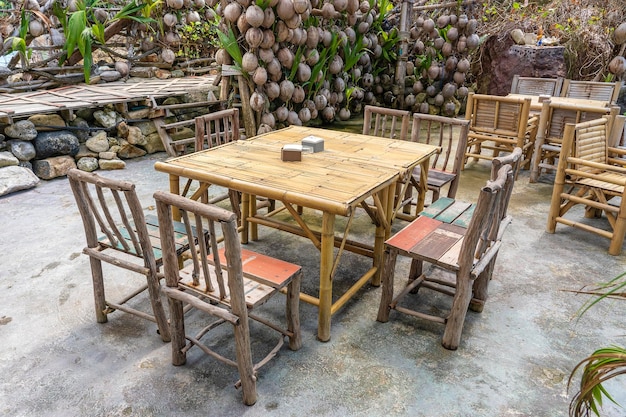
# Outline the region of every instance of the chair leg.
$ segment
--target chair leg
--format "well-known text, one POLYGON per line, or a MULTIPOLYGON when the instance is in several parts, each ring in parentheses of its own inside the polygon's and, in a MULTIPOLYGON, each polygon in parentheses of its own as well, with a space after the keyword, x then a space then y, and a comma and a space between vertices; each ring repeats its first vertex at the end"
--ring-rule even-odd
POLYGON ((465 276, 458 273, 456 283, 456 290, 451 310, 446 322, 442 343, 445 348, 451 350, 456 350, 460 343, 461 335, 467 311, 472 295, 471 281, 465 276))
POLYGON ((243 402, 247 405, 251 405, 255 404, 257 400, 256 379, 254 372, 250 343, 248 319, 239 322, 239 324, 234 326, 236 349, 237 365, 239 372, 243 394, 243 402))
POLYGON ((239 192, 234 190, 229 189, 228 194, 232 210, 236 215, 239 220, 238 219, 238 224, 241 224, 241 217, 242 217, 240 205, 241 200, 239 194, 239 192))
POLYGON ((184 314, 183 304, 181 301, 174 299, 168 297, 168 301, 170 310, 170 322, 172 353, 172 364, 176 366, 184 365, 186 362, 186 354, 183 350, 187 343, 185 335, 184 314))
POLYGON ((155 273, 155 276, 147 276, 148 284, 148 291, 151 303, 152 309, 159 331, 161 337, 164 342, 170 342, 171 338, 169 325, 167 319, 161 299, 160 294, 160 289, 159 280, 155 273))
POLYGON ((107 307, 106 304, 103 275, 102 262, 98 259, 90 257, 90 264, 92 276, 92 280, 94 295, 95 310, 98 323, 105 323, 108 321, 106 311, 107 307))
POLYGON ((618 255, 621 253, 624 240, 626 232, 626 197, 622 197, 620 211, 616 219, 612 237, 609 249, 609 255, 618 255))
POLYGON ((394 281, 395 267, 398 251, 386 247, 384 259, 385 259, 382 276, 382 294, 377 317, 377 321, 382 322, 387 322, 390 314, 390 305, 393 299, 394 281))
MULTIPOLYGON (((409 285, 418 278, 422 276, 423 272, 423 261, 416 259, 412 259, 410 267, 409 277, 407 285, 409 285)), ((421 284, 416 287, 409 292, 412 294, 417 294, 419 290, 421 284)))
POLYGON ((492 276, 497 256, 494 256, 490 262, 474 282, 473 287, 473 297, 469 306, 470 310, 479 313, 483 311, 485 302, 486 302, 488 295, 488 286, 492 276))
POLYGON ((299 350, 302 346, 299 312, 299 301, 302 272, 300 272, 295 276, 293 278, 287 288, 286 304, 287 326, 287 330, 293 334, 289 338, 289 348, 294 351, 299 350))

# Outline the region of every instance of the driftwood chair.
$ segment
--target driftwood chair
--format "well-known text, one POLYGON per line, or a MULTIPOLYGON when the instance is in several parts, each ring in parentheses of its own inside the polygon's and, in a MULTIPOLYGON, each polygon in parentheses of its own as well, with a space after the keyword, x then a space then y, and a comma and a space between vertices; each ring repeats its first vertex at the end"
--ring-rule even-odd
MULTIPOLYGON (((460 178, 460 173, 467 142, 469 121, 465 120, 434 115, 415 113, 413 119, 411 141, 434 145, 441 148, 441 152, 431 158, 427 179, 427 187, 432 193, 431 203, 439 199, 442 188, 448 185, 447 198, 455 198, 460 178)), ((412 202, 412 188, 419 190, 420 172, 421 170, 419 166, 413 172, 411 180, 411 188, 406 191, 403 213, 409 215, 412 202)), ((402 218, 402 214, 398 213, 398 217, 402 218)))
POLYGON ((577 98, 602 101, 608 102, 610 104, 614 103, 617 99, 622 86, 622 81, 612 82, 574 81, 576 80, 565 79, 561 92, 561 97, 577 98))
POLYGON ((408 133, 411 115, 410 111, 384 108, 370 105, 366 105, 364 111, 363 134, 384 137, 394 139, 404 140, 408 139, 408 133))
POLYGON ((621 254, 626 228, 626 159, 626 150, 607 146, 607 139, 610 133, 610 121, 608 117, 598 119, 576 124, 566 124, 565 131, 553 191, 547 226, 548 233, 555 233, 557 223, 582 229, 610 239, 609 254, 616 255, 621 254), (577 204, 584 204, 586 221, 580 222, 564 216, 577 204), (597 225, 597 219, 604 212, 611 230, 606 230, 603 223, 597 225))
POLYGON ((468 97, 466 112, 466 119, 470 120, 467 148, 465 155, 464 167, 470 158, 491 160, 502 152, 510 153, 516 146, 524 151, 520 167, 530 167, 531 160, 538 123, 538 117, 530 115, 531 98, 520 98, 485 95, 470 93, 468 97), (491 150, 491 155, 484 154, 483 150, 491 150))
POLYGON ((154 194, 163 245, 164 269, 166 285, 162 289, 169 299, 172 346, 172 361, 174 365, 183 365, 186 361, 186 353, 194 344, 207 354, 225 363, 238 368, 244 403, 250 406, 257 401, 255 371, 277 354, 287 335, 290 349, 297 350, 302 346, 299 319, 299 295, 302 272, 299 266, 250 251, 241 248, 237 228, 237 219, 235 214, 216 206, 202 203, 173 194, 158 191, 154 194), (252 362, 249 328, 250 318, 280 333, 278 343, 257 365, 252 362), (172 219, 172 207, 179 209, 187 235, 205 231, 208 235, 208 239, 201 239, 190 249, 191 259, 179 270, 176 249, 175 229, 172 219), (202 341, 214 327, 226 323, 232 325, 234 331, 236 360, 228 359, 210 348, 213 344, 202 341), (252 312, 283 289, 286 289, 286 329, 252 312), (190 322, 185 323, 183 304, 187 304, 199 311, 215 319, 195 335, 189 334, 190 322), (217 228, 221 229, 224 247, 218 247, 217 228))
POLYGON ((520 94, 537 96, 542 95, 558 96, 560 95, 563 82, 563 78, 546 78, 526 77, 522 77, 518 75, 514 75, 512 82, 511 89, 511 94, 520 94))
POLYGON ((558 157, 560 153, 565 125, 568 123, 578 123, 599 118, 605 115, 610 115, 612 120, 619 110, 617 106, 610 107, 600 107, 576 105, 561 103, 554 103, 549 100, 545 100, 542 105, 542 110, 539 119, 540 120, 535 142, 535 146, 532 159, 530 179, 531 183, 537 182, 538 178, 544 170, 551 171, 555 171, 558 157))
POLYGON ((492 177, 481 190, 475 205, 443 197, 425 209, 416 220, 385 242, 385 260, 383 273, 382 294, 377 319, 381 322, 388 322, 391 309, 416 317, 446 325, 441 345, 454 351, 458 347, 467 310, 481 312, 487 299, 488 285, 491 278, 504 231, 511 221, 507 209, 514 182, 516 170, 522 153, 518 147, 509 157, 494 159, 492 177), (453 297, 450 313, 445 317, 436 316, 399 305, 400 300, 410 293, 415 293, 421 287, 428 288, 453 297), (409 280, 400 293, 393 297, 395 266, 398 255, 412 257, 409 280), (423 273, 424 261, 455 276, 453 280, 440 279, 423 273))
MULTIPOLYGON (((170 333, 160 296, 158 270, 162 263, 161 248, 158 225, 156 216, 144 216, 141 206, 132 183, 105 178, 93 173, 88 173, 75 169, 68 171, 68 177, 84 226, 87 244, 83 251, 90 259, 97 322, 102 323, 107 322, 107 316, 117 309, 151 321, 156 322, 162 339, 166 342, 170 340, 170 333), (102 265, 102 261, 146 276, 146 283, 119 301, 111 301, 106 294, 102 265), (130 306, 128 302, 147 289, 152 307, 152 313, 146 313, 130 306)), ((189 245, 183 236, 177 234, 176 257, 188 249, 189 245)))

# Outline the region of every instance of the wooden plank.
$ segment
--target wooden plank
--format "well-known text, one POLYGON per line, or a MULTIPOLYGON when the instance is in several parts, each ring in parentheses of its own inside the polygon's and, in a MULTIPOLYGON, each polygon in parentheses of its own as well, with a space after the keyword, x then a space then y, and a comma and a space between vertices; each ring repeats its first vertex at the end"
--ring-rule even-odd
POLYGON ((440 226, 441 222, 428 217, 422 216, 412 222, 385 242, 387 244, 408 252, 419 242, 440 226))
POLYGON ((457 226, 444 223, 441 223, 438 227, 421 240, 410 249, 410 252, 428 258, 438 260, 460 240, 464 237, 466 229, 457 226))
POLYGON ((450 198, 445 197, 441 197, 436 201, 419 213, 420 216, 424 216, 434 218, 451 205, 456 201, 450 198))
POLYGON ((457 200, 438 215, 434 218, 445 223, 453 223, 455 219, 457 219, 464 212, 469 208, 471 204, 461 201, 457 200))

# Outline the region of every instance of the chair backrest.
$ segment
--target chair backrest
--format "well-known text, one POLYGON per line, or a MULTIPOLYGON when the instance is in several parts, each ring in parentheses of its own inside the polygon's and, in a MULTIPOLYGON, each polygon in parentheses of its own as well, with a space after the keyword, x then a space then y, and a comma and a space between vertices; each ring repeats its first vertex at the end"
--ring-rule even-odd
POLYGON ((83 222, 88 248, 96 248, 101 244, 105 246, 137 256, 143 257, 146 267, 155 267, 155 259, 141 204, 136 194, 134 184, 126 181, 122 181, 106 178, 93 173, 84 172, 77 169, 71 169, 67 175, 83 222), (103 235, 99 242, 98 228, 103 235), (120 226, 124 226, 124 232, 120 231, 120 226))
POLYGON ((615 119, 613 120, 613 124, 611 128, 611 132, 609 140, 609 146, 614 147, 626 147, 626 115, 616 115, 615 119))
POLYGON ((486 185, 481 190, 460 250, 458 262, 459 267, 471 269, 477 260, 482 258, 493 244, 501 239, 502 225, 506 224, 504 213, 506 212, 508 201, 505 197, 510 194, 514 181, 513 168, 507 164, 501 167, 495 180, 488 180, 486 185))
POLYGON ((585 173, 596 173, 604 171, 600 166, 608 163, 608 148, 607 143, 610 130, 610 117, 603 117, 598 119, 582 123, 574 124, 566 124, 562 153, 566 158, 567 165, 573 166, 575 169, 585 173), (577 160, 585 161, 585 164, 576 164, 577 160), (599 164, 598 166, 588 165, 589 162, 599 164))
POLYGON ((500 201, 502 207, 500 208, 501 218, 503 219, 507 216, 508 205, 512 194, 513 186, 520 168, 523 154, 522 148, 516 147, 511 154, 503 156, 495 157, 492 161, 492 165, 490 179, 492 181, 496 181, 502 167, 508 165, 511 167, 513 178, 510 184, 507 183, 507 187, 505 187, 505 191, 500 201))
POLYGON ((466 119, 470 121, 470 137, 476 134, 480 135, 483 134, 514 138, 524 138, 528 126, 531 98, 518 98, 488 95, 470 93, 468 97, 466 112, 466 119))
POLYGON ((574 124, 597 119, 605 115, 615 116, 619 110, 617 106, 607 107, 600 107, 576 105, 561 103, 555 103, 547 100, 542 103, 542 109, 540 117, 540 122, 537 134, 538 138, 548 142, 561 142, 566 124, 570 122, 574 124))
POLYGON ((209 292, 215 291, 214 296, 223 299, 229 298, 234 315, 246 314, 245 298, 243 288, 243 272, 240 241, 237 229, 237 216, 233 213, 214 205, 201 203, 181 196, 157 190, 155 196, 163 253, 163 263, 166 283, 167 287, 177 287, 180 279, 178 259, 176 248, 177 243, 174 234, 174 225, 172 219, 172 208, 178 208, 181 215, 181 221, 185 226, 185 231, 176 230, 180 233, 184 232, 192 243, 199 233, 205 233, 206 239, 197 239, 197 243, 190 246, 189 255, 193 265, 191 281, 188 286, 209 292), (220 227, 225 249, 226 268, 221 267, 220 253, 218 242, 222 240, 216 235, 216 227, 220 227))
POLYGON ((441 152, 430 157, 431 169, 458 173, 462 164, 467 141, 469 121, 467 120, 420 113, 414 113, 411 135, 411 141, 433 145, 441 148, 441 152))
POLYGON ((558 96, 560 95, 563 82, 563 78, 545 78, 525 77, 521 77, 518 75, 514 75, 512 82, 511 89, 511 94, 520 94, 537 96, 542 95, 558 96))
POLYGON ((364 111, 363 134, 402 140, 408 139, 408 132, 411 114, 409 111, 384 108, 370 105, 366 105, 364 111))
POLYGON ((565 97, 586 99, 602 101, 613 103, 617 100, 622 85, 622 81, 616 82, 604 82, 582 81, 578 81, 566 79, 563 85, 561 96, 565 97))
POLYGON ((196 117, 195 120, 195 150, 198 151, 234 141, 239 140, 240 136, 239 121, 239 111, 236 107, 231 109, 223 110, 196 117))

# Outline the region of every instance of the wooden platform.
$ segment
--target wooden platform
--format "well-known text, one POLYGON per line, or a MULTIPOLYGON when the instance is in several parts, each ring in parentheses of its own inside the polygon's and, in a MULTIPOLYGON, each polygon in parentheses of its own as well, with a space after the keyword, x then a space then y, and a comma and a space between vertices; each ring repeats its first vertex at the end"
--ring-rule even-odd
MULTIPOLYGON (((183 95, 191 91, 200 89, 213 84, 215 76, 197 76, 193 77, 175 78, 165 80, 157 79, 133 79, 132 81, 90 85, 80 84, 48 90, 12 94, 0 93, 0 122, 12 124, 13 120, 35 114, 54 113, 61 111, 70 111, 85 108, 101 107, 108 104, 125 104, 129 102, 183 95)), ((148 101, 154 104, 154 99, 148 101)))

